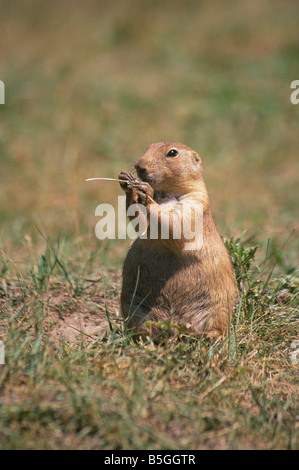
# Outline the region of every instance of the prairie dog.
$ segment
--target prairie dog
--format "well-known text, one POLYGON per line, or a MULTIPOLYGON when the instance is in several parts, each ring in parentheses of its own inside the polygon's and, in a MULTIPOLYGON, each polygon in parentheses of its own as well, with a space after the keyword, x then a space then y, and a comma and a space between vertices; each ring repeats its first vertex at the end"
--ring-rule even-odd
MULTIPOLYGON (((135 168, 141 181, 137 181, 131 173, 122 170, 119 176, 121 188, 125 191, 127 207, 135 203, 143 204, 146 210, 147 235, 150 235, 151 223, 158 223, 158 238, 154 239, 138 237, 131 245, 123 265, 123 278, 121 294, 121 310, 130 327, 136 328, 140 331, 153 336, 158 335, 159 331, 152 322, 164 321, 168 319, 175 324, 184 324, 195 333, 205 333, 211 337, 220 335, 226 332, 236 299, 236 288, 235 277, 228 253, 217 231, 212 217, 209 198, 204 181, 201 159, 195 151, 183 144, 162 142, 151 144, 144 155, 137 160, 135 168), (183 233, 180 239, 175 238, 174 233, 184 206, 194 209, 198 207, 202 212, 202 244, 194 249, 187 249, 186 240, 183 233), (165 217, 169 222, 169 236, 166 240, 161 235, 165 217), (145 327, 144 322, 149 322, 145 327)), ((191 224, 194 230, 195 221, 191 211, 191 224)))

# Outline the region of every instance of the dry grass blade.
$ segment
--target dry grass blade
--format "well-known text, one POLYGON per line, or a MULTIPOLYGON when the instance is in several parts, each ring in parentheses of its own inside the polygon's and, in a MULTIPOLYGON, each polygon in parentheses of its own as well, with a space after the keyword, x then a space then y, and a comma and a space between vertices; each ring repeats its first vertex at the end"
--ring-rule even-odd
POLYGON ((123 182, 123 180, 121 180, 114 178, 97 177, 95 178, 89 178, 84 181, 92 181, 99 180, 106 181, 110 181, 123 182))
MULTIPOLYGON (((94 178, 89 178, 84 181, 88 181, 86 182, 98 180, 105 181, 112 181, 124 183, 125 181, 126 180, 122 180, 114 178, 98 177, 94 178)), ((138 183, 137 179, 135 182, 130 181, 130 183, 132 186, 136 186, 136 183, 138 183)), ((151 202, 155 202, 148 194, 147 196, 151 202)))

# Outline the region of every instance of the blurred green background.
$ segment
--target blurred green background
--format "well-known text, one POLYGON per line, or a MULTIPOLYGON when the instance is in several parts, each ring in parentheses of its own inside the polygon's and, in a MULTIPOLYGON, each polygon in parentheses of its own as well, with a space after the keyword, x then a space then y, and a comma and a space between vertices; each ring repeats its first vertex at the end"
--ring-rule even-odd
MULTIPOLYGON (((262 243, 271 237, 281 248, 290 236, 285 248, 291 262, 295 262, 298 251, 298 180, 299 170, 298 145, 299 105, 290 104, 291 82, 299 77, 298 1, 254 0, 239 2, 214 0, 207 2, 191 0, 180 1, 134 0, 105 1, 81 0, 63 1, 1 0, 0 78, 5 84, 5 105, 0 105, 0 246, 5 253, 17 262, 25 261, 32 252, 37 252, 44 243, 36 227, 50 237, 64 236, 81 240, 87 249, 94 249, 104 243, 96 239, 94 230, 97 219, 93 213, 100 202, 116 203, 120 191, 116 183, 99 182, 85 183, 85 177, 117 177, 120 170, 129 169, 152 141, 179 141, 194 148, 201 155, 215 220, 220 233, 225 236, 236 236, 246 229, 249 236, 255 234, 262 243)), ((111 256, 124 257, 123 245, 115 243, 111 247, 111 256)))

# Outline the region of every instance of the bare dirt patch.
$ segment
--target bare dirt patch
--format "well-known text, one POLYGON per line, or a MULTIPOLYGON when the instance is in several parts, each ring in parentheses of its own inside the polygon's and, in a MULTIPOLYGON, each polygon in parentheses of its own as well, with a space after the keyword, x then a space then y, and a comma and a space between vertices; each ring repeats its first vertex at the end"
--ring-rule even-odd
POLYGON ((96 282, 90 287, 75 294, 68 286, 53 282, 43 294, 34 292, 30 295, 21 288, 17 288, 11 284, 7 286, 6 292, 1 288, 0 307, 6 319, 4 329, 8 328, 11 315, 16 315, 16 311, 20 313, 20 322, 29 321, 34 328, 34 319, 37 312, 42 310, 43 327, 44 331, 55 344, 64 340, 71 343, 88 339, 95 339, 109 329, 109 318, 113 323, 121 321, 119 309, 120 275, 114 272, 106 287, 96 282))

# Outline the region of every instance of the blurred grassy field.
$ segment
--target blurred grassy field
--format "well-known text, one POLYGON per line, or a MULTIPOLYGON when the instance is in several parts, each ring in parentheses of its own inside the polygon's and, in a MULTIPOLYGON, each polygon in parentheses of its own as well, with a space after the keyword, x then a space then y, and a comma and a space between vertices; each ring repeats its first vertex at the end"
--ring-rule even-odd
POLYGON ((295 231, 287 247, 294 257, 298 230, 297 193, 299 169, 298 146, 299 107, 290 103, 290 82, 298 77, 299 44, 297 26, 298 2, 262 1, 242 2, 232 8, 231 3, 216 1, 205 3, 189 0, 185 2, 131 1, 107 2, 103 1, 41 2, 25 0, 1 3, 1 77, 6 87, 6 104, 0 107, 1 208, 0 212, 1 244, 7 254, 17 253, 18 262, 27 257, 26 235, 30 235, 36 246, 42 242, 34 225, 40 226, 49 236, 68 235, 89 236, 90 243, 96 244, 94 233, 96 205, 104 201, 115 203, 119 189, 112 183, 84 183, 85 177, 102 176, 115 177, 120 170, 129 168, 152 141, 180 141, 196 149, 202 157, 216 222, 222 235, 234 235, 246 230, 249 235, 258 234, 261 241, 268 238, 277 239, 280 245, 295 231))
MULTIPOLYGON (((289 359, 290 342, 296 339, 294 302, 296 283, 290 276, 298 262, 298 194, 299 172, 298 145, 299 107, 290 103, 290 83, 299 77, 298 1, 273 0, 234 2, 215 0, 209 2, 169 0, 74 1, 1 0, 0 78, 5 84, 5 105, 0 105, 0 314, 0 335, 6 346, 6 366, 0 370, 0 448, 174 448, 296 448, 296 371, 289 359), (241 309, 228 343, 180 342, 159 348, 133 344, 114 330, 103 342, 89 332, 77 343, 63 337, 54 345, 47 335, 51 321, 74 313, 89 318, 116 312, 120 281, 120 268, 129 242, 101 242, 95 238, 95 207, 102 202, 116 203, 120 191, 116 183, 85 183, 86 177, 116 177, 121 170, 129 169, 150 143, 157 141, 180 141, 194 148, 201 155, 216 224, 222 236, 235 237, 245 230, 263 248, 271 238, 270 250, 284 277, 268 291, 267 273, 258 273, 260 280, 249 280, 241 309), (253 308, 246 307, 249 298, 253 308)), ((264 259, 266 250, 260 249, 256 255, 264 259)))

